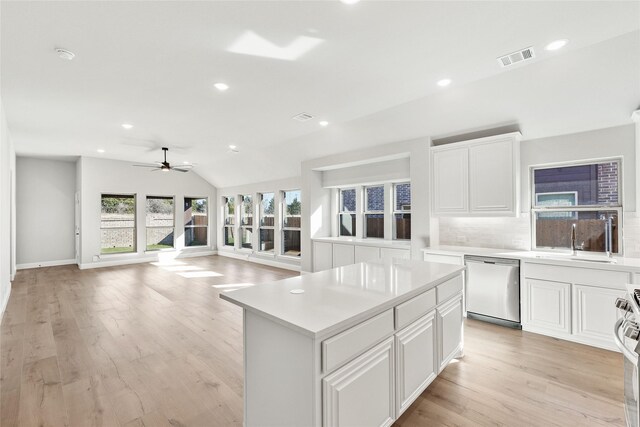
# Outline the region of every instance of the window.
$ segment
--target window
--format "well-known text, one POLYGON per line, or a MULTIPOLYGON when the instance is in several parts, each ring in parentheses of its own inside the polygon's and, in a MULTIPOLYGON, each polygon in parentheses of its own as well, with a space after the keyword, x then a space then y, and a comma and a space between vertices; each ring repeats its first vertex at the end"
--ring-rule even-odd
POLYGON ((184 223, 185 247, 200 246, 206 246, 208 243, 208 198, 191 198, 185 197, 184 202, 184 223))
POLYGON ((393 213, 394 221, 393 225, 394 229, 394 239, 403 240, 411 240, 411 188, 410 183, 399 183, 393 185, 394 197, 394 208, 393 213))
POLYGON ((300 244, 301 230, 300 232, 301 222, 301 190, 283 191, 283 225, 282 254, 290 256, 300 257, 301 249, 300 244))
POLYGON ((619 253, 620 231, 620 223, 622 208, 619 191, 620 187, 620 160, 583 164, 534 168, 532 172, 532 239, 534 248, 559 249, 571 249, 571 237, 573 224, 576 224, 576 249, 594 252, 605 252, 606 221, 610 218, 612 223, 612 252, 619 253))
POLYGON ((235 202, 234 197, 224 197, 223 200, 224 204, 223 211, 224 224, 223 231, 223 246, 229 246, 234 247, 235 245, 234 226, 235 228, 235 202))
POLYGON ((135 195, 101 194, 101 254, 136 252, 136 210, 135 195))
POLYGON ((275 202, 274 193, 264 193, 260 195, 259 220, 259 251, 263 252, 274 253, 274 239, 275 217, 274 218, 275 210, 275 202))
POLYGON ((365 209, 364 215, 365 221, 364 237, 371 238, 384 238, 384 188, 383 184, 378 186, 372 186, 364 188, 365 201, 364 205, 365 209))
POLYGON ((253 203, 251 194, 241 196, 240 222, 241 242, 241 248, 252 249, 253 223, 253 203))
POLYGON ((174 201, 173 197, 155 196, 147 196, 146 201, 146 251, 174 248, 174 201))
POLYGON ((352 189, 341 189, 339 192, 339 236, 356 236, 356 191, 353 187, 352 189))

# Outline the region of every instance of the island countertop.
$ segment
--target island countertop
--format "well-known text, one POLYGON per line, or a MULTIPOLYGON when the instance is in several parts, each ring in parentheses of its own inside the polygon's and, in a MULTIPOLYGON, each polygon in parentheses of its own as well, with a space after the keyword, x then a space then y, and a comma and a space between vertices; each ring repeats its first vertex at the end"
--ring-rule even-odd
POLYGON ((317 338, 326 336, 390 308, 432 288, 458 275, 466 268, 462 266, 403 259, 381 259, 342 267, 232 291, 221 293, 220 297, 245 309, 259 314, 304 334, 317 338))

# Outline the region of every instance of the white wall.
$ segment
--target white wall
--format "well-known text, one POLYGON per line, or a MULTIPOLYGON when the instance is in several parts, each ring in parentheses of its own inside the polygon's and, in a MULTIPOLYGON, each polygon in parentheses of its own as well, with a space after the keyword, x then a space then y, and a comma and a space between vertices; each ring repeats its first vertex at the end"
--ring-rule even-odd
POLYGON ((159 255, 166 256, 183 256, 209 253, 214 250, 217 237, 215 209, 217 197, 216 189, 194 172, 185 173, 169 172, 153 172, 148 169, 134 167, 129 162, 83 157, 78 166, 81 175, 80 186, 81 222, 81 268, 88 268, 103 265, 111 265, 157 259, 159 255), (136 222, 137 230, 137 252, 133 254, 116 254, 100 255, 100 214, 102 193, 111 193, 136 194, 137 198, 136 222), (174 196, 176 210, 175 217, 176 221, 175 240, 176 250, 169 252, 145 252, 145 207, 147 195, 162 196, 174 196), (209 243, 208 247, 184 248, 183 200, 186 197, 209 197, 209 243), (96 255, 100 258, 94 261, 96 255))
POLYGON ((326 170, 322 171, 322 183, 323 187, 334 187, 354 185, 364 185, 372 183, 379 183, 406 180, 410 178, 410 160, 408 156, 400 159, 390 160, 369 164, 326 170))
MULTIPOLYGON (((238 195, 252 195, 254 199, 254 226, 252 242, 253 249, 259 246, 259 233, 257 225, 259 204, 258 193, 274 193, 274 203, 276 207, 282 204, 281 191, 301 189, 301 177, 294 177, 287 179, 268 181, 218 189, 217 207, 216 211, 217 217, 218 243, 218 251, 220 255, 244 259, 250 261, 289 268, 299 269, 300 259, 279 255, 278 250, 282 244, 282 234, 274 231, 274 244, 275 250, 273 254, 264 253, 254 250, 225 246, 223 241, 224 235, 222 231, 224 223, 223 208, 224 210, 223 197, 234 197, 238 206, 238 195)), ((275 224, 281 224, 280 210, 276 209, 274 215, 275 224)), ((303 216, 305 208, 303 191, 302 197, 303 216)))
POLYGON ((18 156, 16 162, 16 206, 20 216, 16 219, 17 233, 17 268, 29 268, 44 265, 57 265, 75 263, 74 210, 74 198, 76 183, 76 162, 24 157, 18 156))
POLYGON ((15 274, 15 154, 6 120, 4 107, 0 98, 0 318, 4 313, 11 291, 11 281, 15 274))

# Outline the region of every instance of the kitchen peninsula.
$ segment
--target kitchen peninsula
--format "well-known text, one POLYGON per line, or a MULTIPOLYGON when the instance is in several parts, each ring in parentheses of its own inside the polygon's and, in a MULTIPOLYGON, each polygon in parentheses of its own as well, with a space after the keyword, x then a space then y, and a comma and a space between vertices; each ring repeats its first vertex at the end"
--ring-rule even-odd
POLYGON ((360 263, 221 294, 222 298, 242 307, 244 320, 244 422, 246 426, 305 426, 390 425, 420 394, 454 357, 462 356, 462 315, 463 266, 399 259, 387 259, 360 263))

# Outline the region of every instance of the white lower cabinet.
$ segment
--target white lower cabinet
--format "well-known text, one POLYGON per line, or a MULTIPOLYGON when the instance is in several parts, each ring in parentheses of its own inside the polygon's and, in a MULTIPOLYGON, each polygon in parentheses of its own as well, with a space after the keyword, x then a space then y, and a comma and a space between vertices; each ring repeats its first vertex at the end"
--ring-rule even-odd
POLYGON ((462 341, 463 313, 462 296, 460 293, 457 297, 437 308, 437 328, 438 360, 439 364, 438 373, 442 371, 452 359, 459 355, 462 349, 462 341))
POLYGON ((612 334, 611 330, 612 326, 619 317, 622 312, 615 307, 615 302, 617 298, 624 298, 625 291, 575 284, 573 290, 573 334, 581 338, 600 341, 602 345, 606 345, 610 343, 612 338, 612 334))
POLYGON ((314 272, 322 271, 333 268, 332 266, 333 260, 333 244, 328 242, 319 242, 317 241, 313 243, 313 268, 314 272))
POLYGON ((571 284, 567 283, 533 279, 526 279, 525 285, 526 297, 526 308, 524 313, 526 321, 529 325, 565 333, 571 333, 571 303, 570 294, 571 284))
POLYGON ((437 368, 435 346, 435 311, 421 318, 397 333, 395 338, 396 354, 396 418, 400 416, 437 376, 437 368))
POLYGON ((385 248, 380 249, 381 258, 386 259, 394 258, 409 259, 410 257, 410 251, 407 249, 385 248))
POLYGON ((380 248, 376 247, 356 245, 355 248, 355 263, 373 260, 380 258, 380 248))
POLYGON ((395 417, 394 398, 394 338, 390 337, 378 345, 322 380, 323 394, 323 426, 345 427, 362 426, 388 426, 392 424, 395 417))
POLYGON ((333 268, 354 264, 354 246, 346 244, 333 244, 333 268))

